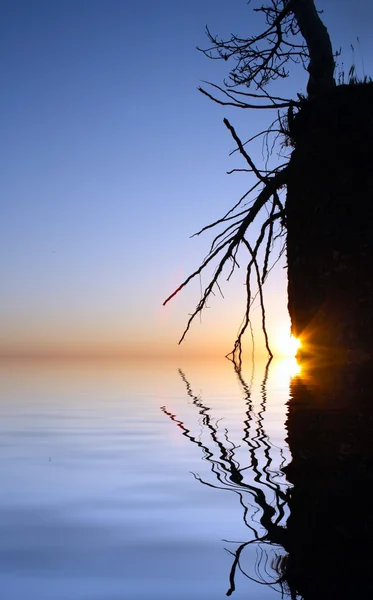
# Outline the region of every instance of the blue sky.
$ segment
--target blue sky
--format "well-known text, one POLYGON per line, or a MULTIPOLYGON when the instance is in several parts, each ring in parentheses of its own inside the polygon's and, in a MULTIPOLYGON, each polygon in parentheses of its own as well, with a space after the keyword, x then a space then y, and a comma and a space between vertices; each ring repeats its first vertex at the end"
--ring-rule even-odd
MULTIPOLYGON (((252 183, 246 175, 228 176, 226 170, 242 166, 238 156, 228 157, 234 145, 221 120, 227 115, 244 139, 264 125, 268 115, 227 110, 208 101, 196 89, 204 78, 219 83, 228 71, 228 65, 207 60, 195 47, 205 45, 204 27, 207 23, 212 31, 224 35, 250 33, 259 23, 244 0, 191 0, 187 3, 168 0, 135 2, 112 0, 8 0, 0 5, 1 138, 0 229, 0 272, 2 287, 0 306, 0 352, 47 353, 178 353, 177 343, 187 317, 200 298, 199 280, 167 307, 161 307, 165 298, 206 254, 210 237, 189 239, 191 234, 226 211, 252 183)), ((355 60, 359 75, 372 73, 372 5, 364 1, 319 1, 335 47, 343 46, 346 71, 353 60, 350 43, 355 44, 355 60)), ((182 351, 199 354, 214 349, 229 351, 240 321, 245 298, 240 277, 225 289, 226 299, 214 298, 200 323, 198 319, 182 351)), ((280 267, 268 283, 267 294, 270 332, 287 325, 286 296, 286 271, 280 267)), ((280 90, 289 97, 305 89, 306 77, 300 72, 280 90)))

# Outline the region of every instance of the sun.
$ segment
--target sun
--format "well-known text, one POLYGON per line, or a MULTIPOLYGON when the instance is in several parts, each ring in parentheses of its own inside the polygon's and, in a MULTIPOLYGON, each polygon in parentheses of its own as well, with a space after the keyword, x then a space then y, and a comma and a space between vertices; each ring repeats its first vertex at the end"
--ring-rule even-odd
POLYGON ((298 350, 301 346, 300 340, 291 335, 288 330, 282 330, 277 333, 276 339, 276 344, 278 351, 281 356, 288 357, 295 357, 298 350))

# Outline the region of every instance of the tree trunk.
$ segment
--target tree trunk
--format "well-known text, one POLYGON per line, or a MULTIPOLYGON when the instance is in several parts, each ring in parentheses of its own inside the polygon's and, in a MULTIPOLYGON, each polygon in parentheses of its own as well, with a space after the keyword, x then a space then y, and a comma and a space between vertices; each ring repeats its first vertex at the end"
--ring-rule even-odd
POLYGON ((310 75, 307 90, 310 99, 334 87, 335 86, 334 73, 335 65, 332 47, 329 35, 327 29, 320 18, 313 0, 291 0, 292 7, 291 8, 298 24, 299 28, 308 48, 310 59, 307 69, 310 75))

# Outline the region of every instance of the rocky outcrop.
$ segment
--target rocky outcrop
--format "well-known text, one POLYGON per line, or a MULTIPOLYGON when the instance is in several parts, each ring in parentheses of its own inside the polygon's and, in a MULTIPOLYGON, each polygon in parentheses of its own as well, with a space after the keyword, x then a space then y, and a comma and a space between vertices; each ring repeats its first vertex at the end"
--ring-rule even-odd
POLYGON ((341 85, 311 101, 304 101, 304 105, 289 125, 289 135, 295 148, 290 160, 286 207, 288 278, 288 306, 294 335, 302 339, 304 353, 323 357, 332 355, 343 361, 373 357, 373 105, 373 83, 341 85))

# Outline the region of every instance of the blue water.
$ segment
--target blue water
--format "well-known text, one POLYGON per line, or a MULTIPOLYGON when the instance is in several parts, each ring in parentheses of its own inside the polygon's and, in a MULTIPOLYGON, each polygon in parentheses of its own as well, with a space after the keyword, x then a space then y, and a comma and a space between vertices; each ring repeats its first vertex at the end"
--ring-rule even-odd
MULTIPOLYGON (((214 363, 127 362, 109 363, 20 363, 8 361, 1 365, 0 440, 0 587, 3 600, 93 600, 224 599, 231 585, 230 575, 236 552, 241 543, 240 566, 249 578, 237 568, 234 577, 234 598, 278 599, 279 586, 262 585, 276 580, 275 564, 285 552, 275 544, 264 545, 259 541, 265 532, 260 521, 262 509, 255 500, 255 490, 262 490, 266 504, 278 512, 277 490, 285 493, 289 485, 280 469, 290 461, 285 428, 290 375, 287 365, 270 368, 263 398, 264 364, 244 373, 244 381, 239 380, 229 361, 214 363)), ((287 522, 286 506, 278 524, 287 522)))

